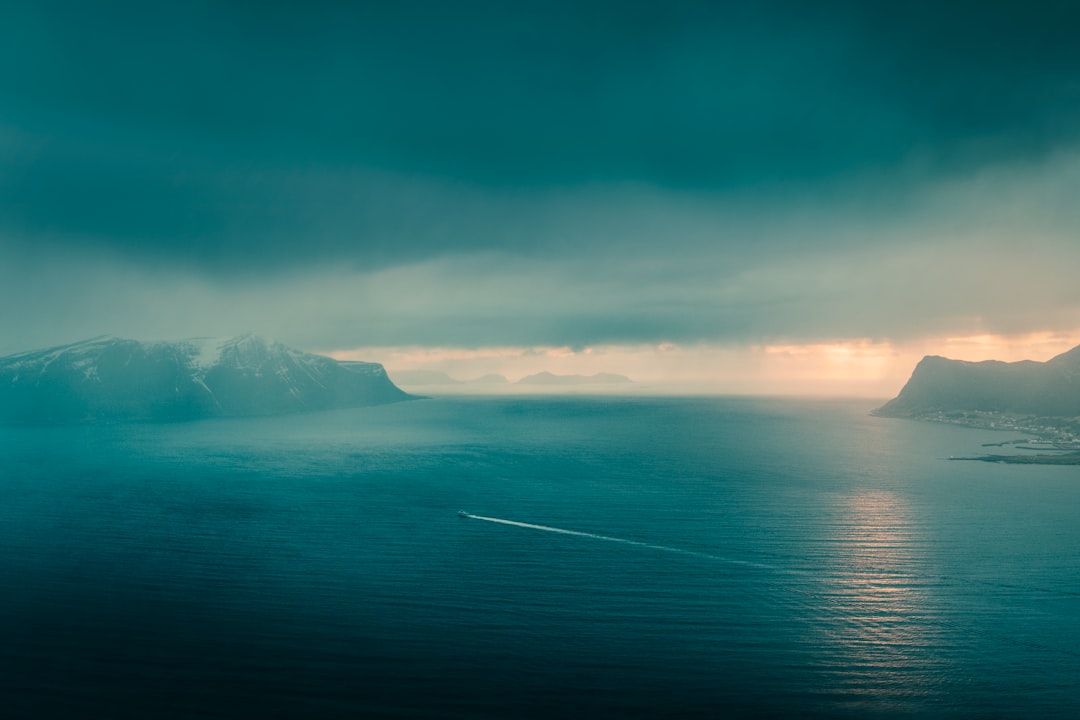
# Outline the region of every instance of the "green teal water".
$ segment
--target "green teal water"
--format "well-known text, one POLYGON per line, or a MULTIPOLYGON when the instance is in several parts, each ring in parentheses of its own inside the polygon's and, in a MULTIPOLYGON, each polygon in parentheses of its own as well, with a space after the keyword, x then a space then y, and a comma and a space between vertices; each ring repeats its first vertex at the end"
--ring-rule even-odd
POLYGON ((873 403, 741 399, 439 398, 376 408, 257 420, 224 420, 168 425, 0 429, 0 692, 11 717, 772 717, 1078 717, 1080 709, 1080 468, 950 462, 947 457, 980 454, 980 443, 1012 438, 998 433, 869 417, 873 403))

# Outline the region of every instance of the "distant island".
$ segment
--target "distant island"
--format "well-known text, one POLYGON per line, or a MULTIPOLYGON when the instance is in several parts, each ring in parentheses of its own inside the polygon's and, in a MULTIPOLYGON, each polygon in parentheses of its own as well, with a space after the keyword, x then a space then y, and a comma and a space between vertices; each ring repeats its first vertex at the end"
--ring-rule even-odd
POLYGON ((97 421, 174 421, 218 417, 260 416, 391 403, 414 398, 393 384, 380 364, 338 360, 304 352, 250 334, 226 339, 197 338, 170 342, 148 342, 108 337, 0 357, 0 422, 8 424, 43 424, 97 421))
POLYGON ((478 385, 488 386, 509 384, 507 378, 498 374, 490 374, 472 379, 463 380, 455 378, 444 372, 432 370, 395 370, 390 372, 391 377, 397 384, 413 386, 455 386, 478 385))
POLYGON ((470 380, 464 381, 469 384, 493 386, 506 385, 509 381, 503 374, 491 373, 470 380))
POLYGON ((453 378, 444 372, 428 370, 395 370, 389 373, 392 380, 403 385, 425 386, 430 385, 459 385, 464 384, 463 381, 453 378))
POLYGON ((505 386, 528 386, 532 388, 542 387, 616 385, 633 384, 632 380, 626 376, 612 373, 599 373, 591 375, 570 374, 560 375, 545 371, 524 377, 512 383, 502 374, 490 374, 467 380, 457 379, 442 371, 426 370, 393 370, 390 374, 393 380, 404 386, 415 387, 440 387, 447 390, 490 389, 505 386))
POLYGON ((1042 440, 1039 448, 1027 447, 1022 449, 1052 450, 1056 453, 993 455, 957 459, 1022 464, 1080 464, 1080 346, 1044 362, 1024 361, 1009 363, 997 361, 968 362, 933 356, 923 358, 898 396, 873 412, 876 416, 918 419, 988 429, 1017 431, 1035 435, 1042 440))
POLYGON ((602 385, 628 384, 634 382, 629 378, 622 375, 610 373, 599 373, 592 375, 559 375, 545 371, 527 376, 517 381, 517 385, 602 385))

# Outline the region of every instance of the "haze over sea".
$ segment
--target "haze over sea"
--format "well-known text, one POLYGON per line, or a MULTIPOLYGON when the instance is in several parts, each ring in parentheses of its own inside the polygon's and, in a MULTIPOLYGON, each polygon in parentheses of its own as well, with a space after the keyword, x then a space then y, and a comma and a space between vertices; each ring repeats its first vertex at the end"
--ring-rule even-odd
POLYGON ((802 717, 1080 717, 1080 474, 1076 468, 949 462, 948 457, 980 454, 980 443, 1010 439, 1001 433, 870 417, 873 402, 726 398, 456 397, 288 417, 163 424, 0 429, 0 694, 10 717, 684 717, 796 715, 802 717))

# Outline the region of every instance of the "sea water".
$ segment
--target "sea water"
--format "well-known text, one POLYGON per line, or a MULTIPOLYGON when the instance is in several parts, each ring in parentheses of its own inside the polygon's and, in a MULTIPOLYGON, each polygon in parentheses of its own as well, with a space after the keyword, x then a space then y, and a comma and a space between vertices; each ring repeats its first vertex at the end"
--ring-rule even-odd
POLYGON ((883 717, 1080 717, 1080 468, 952 461, 984 452, 981 443, 1013 439, 1001 433, 870 417, 871 402, 725 398, 457 397, 291 417, 168 424, 0 429, 0 712, 6 717, 883 717))

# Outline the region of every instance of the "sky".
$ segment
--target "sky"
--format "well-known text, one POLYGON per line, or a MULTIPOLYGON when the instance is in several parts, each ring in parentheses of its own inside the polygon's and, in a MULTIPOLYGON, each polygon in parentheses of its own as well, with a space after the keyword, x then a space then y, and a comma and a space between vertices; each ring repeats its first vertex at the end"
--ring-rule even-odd
POLYGON ((1071 2, 586 2, 103 2, 13 1, 0 4, 0 354, 106 334, 147 339, 260 333, 312 351, 459 374, 617 371, 647 382, 681 382, 722 391, 894 394, 922 354, 1043 360, 1080 342, 1080 43, 1080 7, 1071 2))

